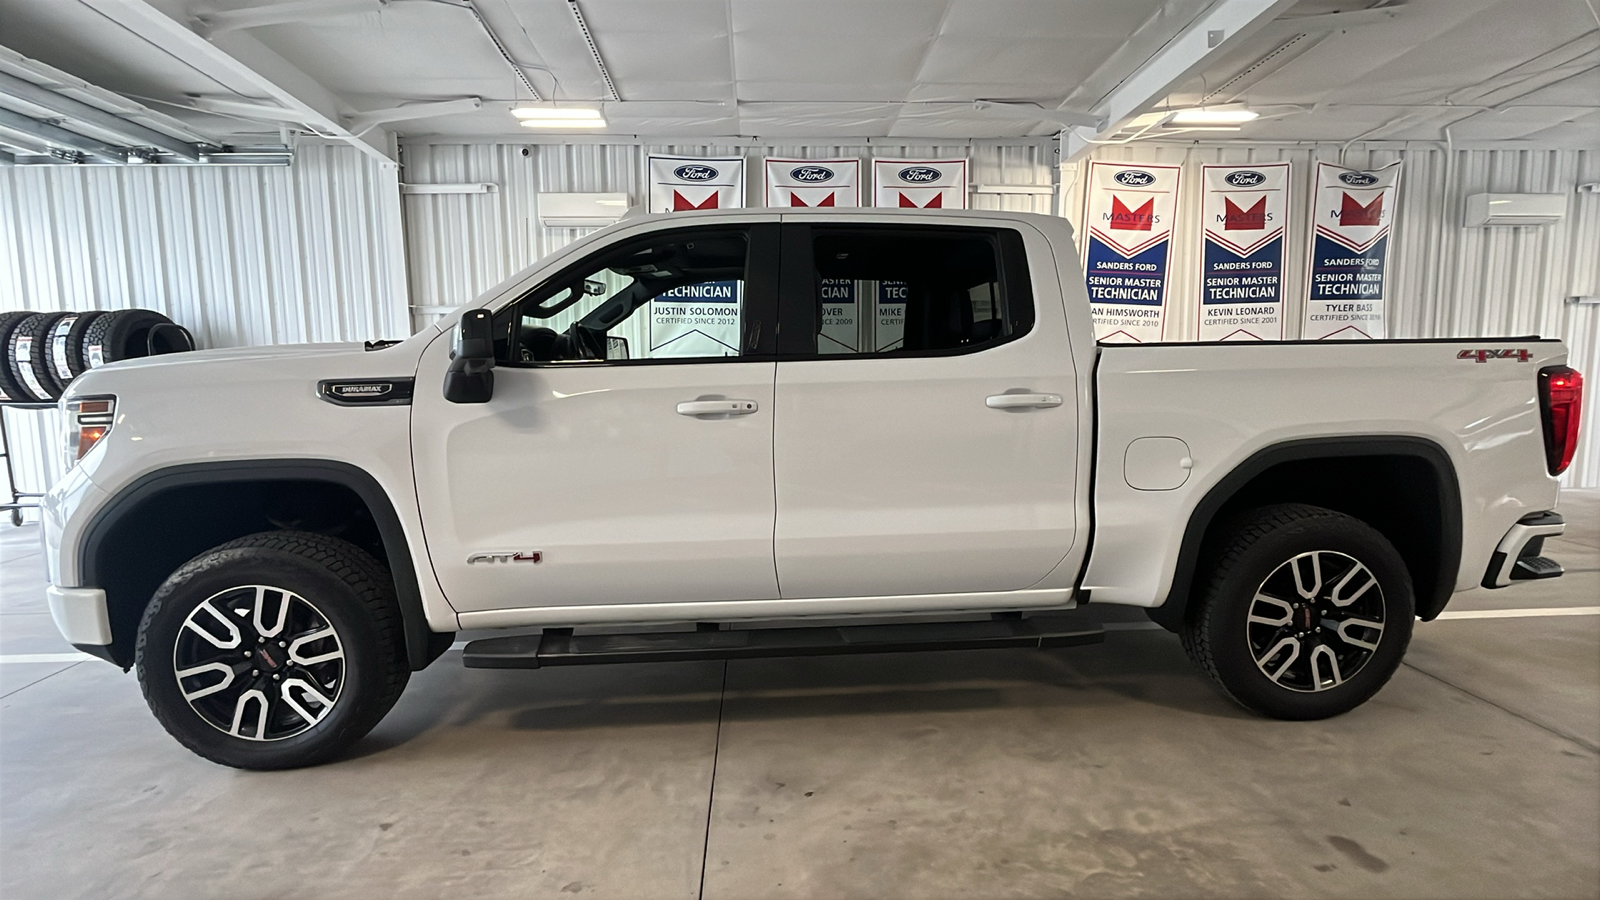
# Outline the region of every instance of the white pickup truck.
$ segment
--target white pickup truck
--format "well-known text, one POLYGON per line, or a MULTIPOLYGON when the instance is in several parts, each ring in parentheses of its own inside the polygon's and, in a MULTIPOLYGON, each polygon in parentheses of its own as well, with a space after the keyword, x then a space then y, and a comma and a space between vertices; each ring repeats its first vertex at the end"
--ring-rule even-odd
POLYGON ((465 645, 467 666, 504 667, 969 647, 1063 646, 1098 640, 1099 628, 1060 613, 1088 603, 1146 607, 1232 699, 1265 715, 1302 720, 1344 713, 1374 695, 1398 667, 1416 620, 1434 619, 1456 591, 1560 574, 1541 541, 1562 531, 1556 479, 1575 449, 1581 382, 1560 342, 1537 338, 1098 346, 1069 223, 1018 213, 839 210, 687 213, 631 219, 572 243, 405 342, 206 351, 109 365, 80 376, 63 399, 71 470, 44 500, 50 610, 69 642, 137 673, 152 711, 181 744, 220 764, 276 769, 324 761, 366 733, 390 710, 407 681, 468 629, 510 629, 465 645))

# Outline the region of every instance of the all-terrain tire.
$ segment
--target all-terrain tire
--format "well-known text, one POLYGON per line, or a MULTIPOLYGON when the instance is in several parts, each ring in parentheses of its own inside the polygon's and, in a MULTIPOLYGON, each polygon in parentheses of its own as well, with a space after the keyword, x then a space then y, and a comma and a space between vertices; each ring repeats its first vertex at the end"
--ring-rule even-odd
POLYGON ((99 318, 88 328, 84 341, 84 361, 89 369, 110 362, 149 356, 149 336, 152 328, 158 325, 172 323, 169 318, 158 312, 142 309, 130 309, 111 312, 99 318))
POLYGON ((63 312, 36 314, 23 319, 13 331, 7 346, 7 362, 10 377, 25 390, 26 398, 38 402, 52 402, 60 398, 62 387, 52 374, 49 362, 50 336, 57 323, 70 314, 63 312))
POLYGON ((1358 519, 1328 509, 1300 504, 1280 504, 1252 510, 1224 524, 1220 539, 1206 542, 1211 568, 1197 579, 1198 592, 1181 631, 1183 646, 1193 662, 1239 705, 1269 717, 1299 720, 1328 718, 1356 708, 1379 691, 1398 668, 1410 639, 1414 622, 1414 597, 1410 574, 1401 556, 1380 532, 1358 519))
POLYGON ((64 385, 91 367, 88 363, 85 344, 89 330, 99 319, 110 314, 102 309, 77 313, 77 317, 69 328, 61 344, 52 344, 52 362, 58 379, 62 380, 64 385))
POLYGON ((246 536, 202 553, 175 571, 155 593, 140 622, 134 660, 143 694, 157 719, 184 747, 213 762, 246 769, 284 769, 316 764, 333 758, 369 732, 396 703, 409 677, 401 617, 390 576, 371 556, 349 542, 309 532, 277 531, 246 536), (342 658, 322 659, 342 651, 342 658))
POLYGON ((36 314, 28 311, 0 313, 0 400, 19 402, 25 402, 31 400, 30 394, 20 380, 14 377, 11 372, 10 346, 13 333, 23 322, 36 314))

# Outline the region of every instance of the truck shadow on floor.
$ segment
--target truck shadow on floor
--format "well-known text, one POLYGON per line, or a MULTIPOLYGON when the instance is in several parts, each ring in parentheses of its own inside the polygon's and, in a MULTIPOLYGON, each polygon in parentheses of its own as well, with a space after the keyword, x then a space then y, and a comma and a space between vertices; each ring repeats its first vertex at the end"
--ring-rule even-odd
POLYGON ((1229 719, 1254 719, 1217 693, 1188 661, 1174 636, 1159 632, 1110 633, 1104 645, 1055 651, 985 650, 746 660, 721 661, 551 668, 526 671, 464 670, 454 650, 414 677, 405 697, 380 728, 351 751, 354 758, 400 746, 429 731, 462 729, 508 732, 551 732, 704 724, 740 720, 771 720, 917 714, 1006 713, 1030 719, 1043 710, 1065 719, 1147 715, 1149 705, 1189 714, 1229 719))

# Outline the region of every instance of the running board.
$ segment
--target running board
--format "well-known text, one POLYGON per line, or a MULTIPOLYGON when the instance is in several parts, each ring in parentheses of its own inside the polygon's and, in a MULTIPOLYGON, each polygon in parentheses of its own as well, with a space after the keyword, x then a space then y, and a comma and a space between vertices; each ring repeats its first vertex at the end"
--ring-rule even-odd
POLYGON ((1058 616, 1029 619, 849 626, 575 635, 567 629, 547 629, 543 633, 481 639, 466 644, 462 661, 468 668, 533 668, 568 665, 681 661, 965 649, 1056 648, 1103 642, 1104 632, 1100 625, 1058 616))

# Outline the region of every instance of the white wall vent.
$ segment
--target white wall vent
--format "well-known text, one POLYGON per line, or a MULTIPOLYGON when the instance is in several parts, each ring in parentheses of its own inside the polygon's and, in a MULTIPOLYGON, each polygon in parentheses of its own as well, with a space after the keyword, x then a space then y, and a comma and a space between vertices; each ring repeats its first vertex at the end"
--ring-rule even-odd
POLYGON ((1553 223, 1564 217, 1567 207, 1567 195, 1550 193, 1481 193, 1469 195, 1466 199, 1464 225, 1471 227, 1535 226, 1553 223))
POLYGON ((628 211, 630 199, 627 193, 540 193, 537 198, 538 218, 544 227, 566 228, 599 227, 615 223, 628 211))

